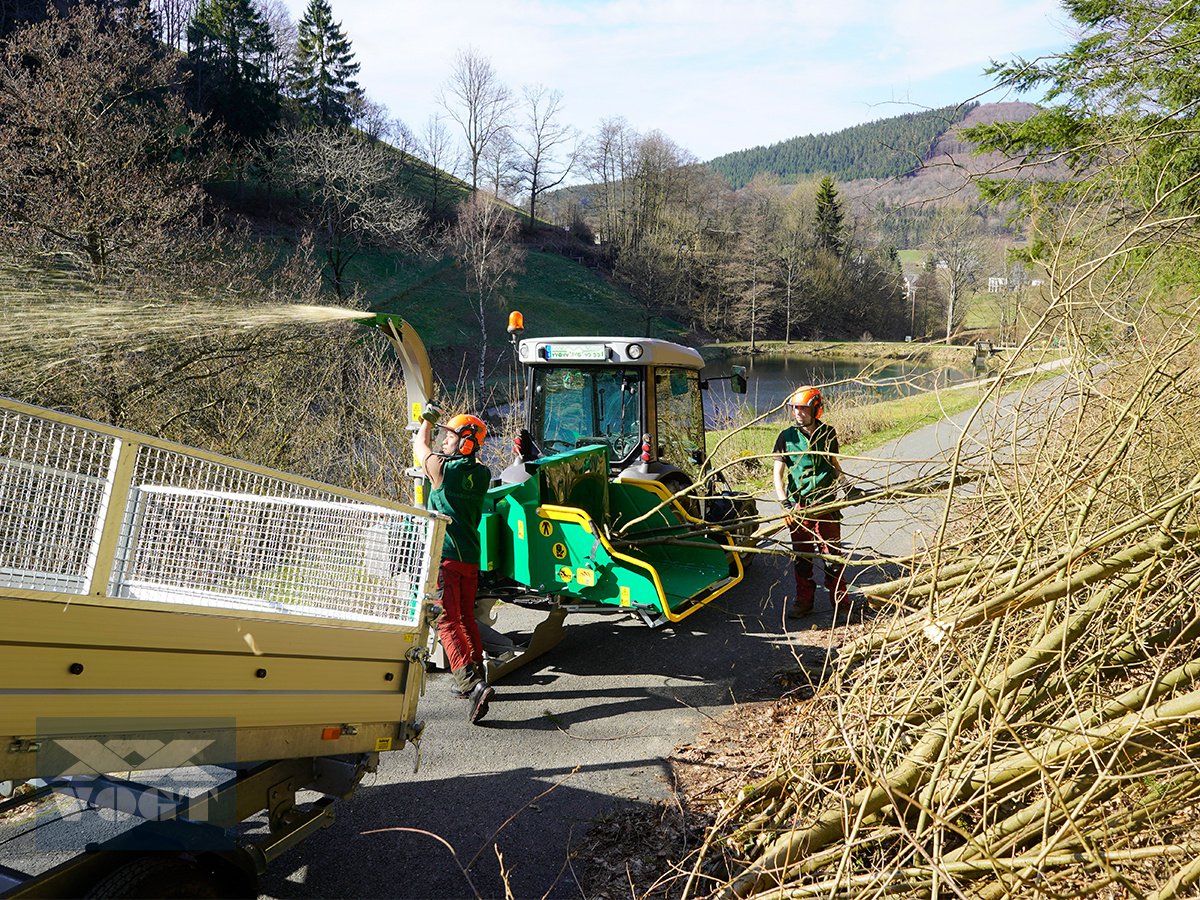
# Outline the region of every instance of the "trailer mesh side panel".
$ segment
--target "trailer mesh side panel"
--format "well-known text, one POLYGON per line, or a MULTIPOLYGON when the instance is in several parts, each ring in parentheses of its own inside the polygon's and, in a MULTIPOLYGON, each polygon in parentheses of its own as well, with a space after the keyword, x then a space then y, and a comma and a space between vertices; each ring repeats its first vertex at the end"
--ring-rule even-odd
POLYGON ((0 586, 78 594, 86 593, 95 561, 96 549, 109 491, 110 473, 118 441, 113 437, 77 427, 0 408, 0 586))
POLYGON ((0 398, 0 587, 78 595, 89 594, 209 608, 249 610, 418 627, 439 529, 435 516, 422 510, 392 508, 267 473, 261 473, 181 448, 147 445, 140 436, 98 426, 93 430, 49 411, 34 411, 0 398))
POLYGON ((251 609, 416 626, 428 571, 433 520, 425 516, 376 506, 186 454, 153 447, 141 447, 136 461, 110 593, 115 596, 211 607, 251 609))

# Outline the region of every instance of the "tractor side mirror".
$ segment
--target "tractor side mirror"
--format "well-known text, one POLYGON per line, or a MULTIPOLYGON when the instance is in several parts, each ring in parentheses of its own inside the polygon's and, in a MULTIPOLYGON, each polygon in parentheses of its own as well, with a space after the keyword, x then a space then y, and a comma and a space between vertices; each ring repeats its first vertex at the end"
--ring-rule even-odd
POLYGON ((731 366, 730 386, 733 393, 738 394, 747 394, 747 368, 744 366, 731 366))

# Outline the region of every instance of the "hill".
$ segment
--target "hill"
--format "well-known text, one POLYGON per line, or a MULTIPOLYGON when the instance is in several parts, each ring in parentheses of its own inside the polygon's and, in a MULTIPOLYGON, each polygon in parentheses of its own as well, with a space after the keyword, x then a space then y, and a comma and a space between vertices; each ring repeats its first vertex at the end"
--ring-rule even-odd
POLYGON ((975 110, 978 104, 968 103, 878 120, 831 133, 797 137, 766 147, 761 146, 720 156, 708 163, 709 167, 723 175, 734 189, 744 186, 760 173, 773 174, 785 182, 793 182, 812 174, 829 174, 841 182, 867 178, 885 179, 905 174, 919 168, 947 131, 975 110))

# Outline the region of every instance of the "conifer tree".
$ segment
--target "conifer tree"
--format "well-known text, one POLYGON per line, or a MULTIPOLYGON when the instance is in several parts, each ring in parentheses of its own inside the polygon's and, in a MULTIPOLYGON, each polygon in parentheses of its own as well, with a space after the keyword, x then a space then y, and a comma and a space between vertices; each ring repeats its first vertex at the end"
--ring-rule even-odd
POLYGON ((327 0, 310 0, 307 10, 299 23, 295 58, 290 82, 292 93, 320 124, 336 127, 350 125, 355 100, 360 93, 360 87, 354 79, 361 66, 354 58, 350 42, 342 30, 341 25, 333 20, 332 10, 327 0))
POLYGON ((816 223, 815 232, 817 247, 839 255, 843 245, 843 217, 840 200, 832 177, 826 175, 819 183, 816 196, 816 223))
POLYGON ((277 96, 268 76, 268 59, 276 48, 269 27, 249 0, 202 0, 188 29, 188 56, 194 72, 192 89, 199 108, 213 114, 236 140, 250 140, 260 137, 268 131, 278 116, 277 96))

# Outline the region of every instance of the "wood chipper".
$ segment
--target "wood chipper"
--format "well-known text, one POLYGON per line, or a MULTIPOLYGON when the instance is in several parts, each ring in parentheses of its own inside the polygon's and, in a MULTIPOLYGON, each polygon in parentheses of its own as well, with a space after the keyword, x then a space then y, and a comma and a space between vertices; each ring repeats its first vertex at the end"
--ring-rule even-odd
MULTIPOLYGON (((563 619, 569 610, 612 611, 635 615, 651 626, 682 620, 742 580, 744 563, 733 549, 736 536, 721 526, 747 531, 738 522, 755 516, 753 498, 732 492, 707 470, 700 353, 663 340, 609 337, 566 337, 519 341, 515 352, 527 371, 524 424, 527 434, 518 442, 519 456, 490 490, 480 528, 482 548, 479 615, 489 655, 489 675, 498 677, 546 651, 560 640, 563 619), (515 642, 489 626, 496 600, 549 607, 549 616, 536 627, 527 643, 515 642), (698 489, 681 499, 672 496, 698 482, 698 489)), ((415 420, 433 387, 427 356, 411 325, 383 314, 374 320, 391 339, 401 360, 415 420)), ((735 391, 745 392, 744 369, 730 375, 735 391)), ((514 340, 524 327, 518 312, 509 321, 514 340)))
MULTIPOLYGON (((33 833, 42 834, 44 807, 61 816, 64 798, 141 822, 33 878, 0 863, 0 896, 254 896, 254 877, 274 858, 313 832, 332 823, 335 800, 349 796, 382 754, 419 741, 423 729, 415 708, 424 684, 431 602, 446 520, 427 511, 356 493, 0 398, 0 740, 0 783, 32 783, 0 805, 0 825, 22 815, 38 818, 33 833), (265 810, 267 829, 257 840, 239 840, 237 824, 265 810), (302 789, 323 795, 314 803, 298 802, 302 789)), ((21 842, 4 841, 4 858, 11 861, 21 842)), ((70 831, 80 840, 96 840, 79 824, 70 831)))

